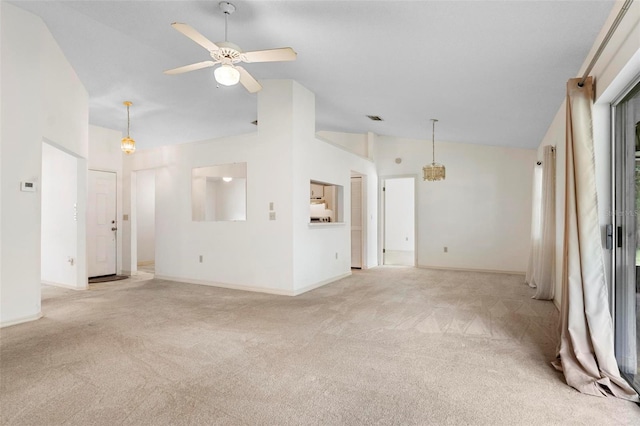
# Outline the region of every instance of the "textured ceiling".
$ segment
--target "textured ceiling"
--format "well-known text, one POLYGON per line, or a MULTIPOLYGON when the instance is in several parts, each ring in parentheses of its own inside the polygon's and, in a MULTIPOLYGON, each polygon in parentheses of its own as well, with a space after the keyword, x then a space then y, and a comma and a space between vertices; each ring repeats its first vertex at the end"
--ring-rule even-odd
MULTIPOLYGON (((244 65, 258 79, 294 79, 316 94, 317 130, 380 134, 423 139, 430 138, 430 118, 439 118, 436 134, 438 140, 532 148, 537 147, 564 98, 566 79, 575 77, 612 8, 613 1, 233 1, 238 10, 229 19, 229 39, 247 51, 289 46, 299 53, 295 62, 244 65), (371 122, 366 115, 381 115, 383 122, 371 122)), ((240 86, 216 88, 211 68, 175 76, 163 75, 164 70, 209 59, 208 52, 170 27, 174 21, 188 23, 213 41, 224 40, 224 17, 215 1, 15 1, 11 2, 43 18, 90 94, 90 123, 126 132, 126 111, 121 101, 133 100, 131 133, 140 149, 255 131, 257 96, 248 93, 240 86)))

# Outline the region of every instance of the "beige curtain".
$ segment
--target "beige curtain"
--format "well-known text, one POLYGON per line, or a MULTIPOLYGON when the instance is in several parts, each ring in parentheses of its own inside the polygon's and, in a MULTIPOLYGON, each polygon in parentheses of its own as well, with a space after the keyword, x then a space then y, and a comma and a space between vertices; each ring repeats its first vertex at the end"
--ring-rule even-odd
POLYGON ((534 288, 536 287, 534 280, 535 262, 539 248, 541 237, 541 228, 540 224, 541 216, 542 179, 542 169, 541 165, 537 165, 534 168, 532 190, 532 210, 531 233, 531 241, 528 265, 525 277, 525 283, 534 288))
POLYGON ((588 78, 583 87, 578 86, 579 79, 568 80, 567 87, 565 222, 562 283, 561 336, 558 353, 558 360, 554 365, 563 371, 568 384, 583 393, 600 396, 612 395, 629 400, 638 401, 638 395, 620 375, 614 352, 614 341, 612 321, 608 306, 608 296, 598 215, 592 130, 592 106, 593 92, 592 79, 588 78))
MULTIPOLYGON (((532 229, 532 245, 529 266, 525 279, 530 286, 536 288, 536 293, 532 298, 551 301, 554 297, 555 281, 555 203, 555 149, 551 146, 543 146, 543 152, 542 173, 540 185, 534 185, 534 207, 532 229)), ((533 179, 537 181, 537 176, 533 179)))

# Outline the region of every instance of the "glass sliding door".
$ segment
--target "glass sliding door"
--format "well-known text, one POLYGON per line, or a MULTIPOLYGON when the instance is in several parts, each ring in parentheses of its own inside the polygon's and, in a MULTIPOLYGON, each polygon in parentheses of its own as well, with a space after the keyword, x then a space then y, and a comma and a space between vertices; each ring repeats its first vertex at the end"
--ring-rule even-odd
POLYGON ((615 127, 615 212, 614 216, 615 263, 616 267, 613 291, 614 299, 615 342, 616 356, 621 373, 632 385, 636 390, 640 390, 640 371, 638 351, 640 347, 640 277, 640 215, 640 85, 638 85, 614 109, 615 127))

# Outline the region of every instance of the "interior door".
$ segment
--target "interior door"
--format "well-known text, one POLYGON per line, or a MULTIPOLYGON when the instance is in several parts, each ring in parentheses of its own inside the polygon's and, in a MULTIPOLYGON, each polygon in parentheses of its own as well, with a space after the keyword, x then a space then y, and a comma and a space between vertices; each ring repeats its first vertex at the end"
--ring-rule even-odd
POLYGON ((362 268, 363 264, 363 251, 362 249, 363 229, 362 190, 362 177, 352 177, 351 180, 351 268, 362 268))
POLYGON ((116 215, 116 173, 90 170, 89 175, 87 215, 87 239, 88 271, 89 277, 103 276, 116 274, 116 232, 117 228, 116 215))

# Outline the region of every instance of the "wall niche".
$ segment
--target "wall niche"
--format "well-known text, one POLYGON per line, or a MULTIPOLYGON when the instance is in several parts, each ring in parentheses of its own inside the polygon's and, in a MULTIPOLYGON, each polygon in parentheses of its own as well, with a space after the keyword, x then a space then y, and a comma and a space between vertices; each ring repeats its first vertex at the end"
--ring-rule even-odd
POLYGON ((343 186, 335 184, 313 180, 310 180, 310 223, 338 223, 343 222, 343 186))
POLYGON ((246 221, 246 163, 235 163, 192 168, 192 221, 246 221))

